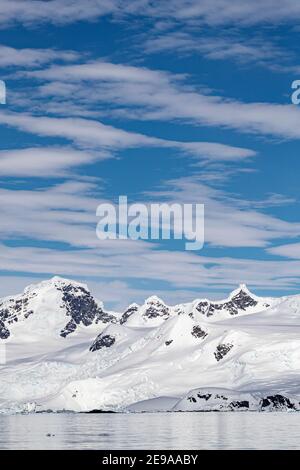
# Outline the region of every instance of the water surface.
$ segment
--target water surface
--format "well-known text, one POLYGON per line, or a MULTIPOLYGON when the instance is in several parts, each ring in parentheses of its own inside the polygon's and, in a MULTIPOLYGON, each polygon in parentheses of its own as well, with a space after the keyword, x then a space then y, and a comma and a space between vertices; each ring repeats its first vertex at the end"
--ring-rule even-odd
POLYGON ((209 413, 174 413, 110 414, 39 414, 0 416, 0 449, 102 449, 106 450, 123 449, 235 449, 300 449, 300 413, 294 412, 263 413, 247 412, 221 413, 213 412, 209 413))

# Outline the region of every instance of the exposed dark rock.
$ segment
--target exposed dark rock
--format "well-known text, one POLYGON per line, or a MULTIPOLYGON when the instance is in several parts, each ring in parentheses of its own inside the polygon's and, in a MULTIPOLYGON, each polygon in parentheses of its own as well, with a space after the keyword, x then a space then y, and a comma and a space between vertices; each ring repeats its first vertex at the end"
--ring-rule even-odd
POLYGON ((196 308, 199 312, 208 316, 210 307, 211 304, 207 301, 201 301, 197 304, 196 308))
POLYGON ((0 339, 4 340, 6 339, 10 336, 10 332, 9 331, 6 327, 4 323, 0 320, 0 339))
MULTIPOLYGON (((228 311, 230 315, 237 315, 239 312, 239 310, 245 311, 247 308, 256 306, 258 302, 250 296, 250 294, 242 289, 228 301, 221 303, 212 303, 208 301, 203 301, 199 302, 196 308, 199 312, 209 317, 213 315, 215 311, 226 310, 228 311)), ((266 303, 265 307, 269 306, 266 303)))
POLYGON ((198 392, 197 397, 201 399, 205 399, 206 401, 210 399, 212 395, 211 393, 203 394, 199 393, 198 392))
POLYGON ((101 322, 106 323, 116 323, 116 317, 105 312, 97 304, 89 291, 84 288, 84 287, 71 284, 67 284, 62 286, 57 286, 58 290, 62 291, 62 299, 63 303, 62 307, 66 308, 67 315, 71 317, 71 319, 63 329, 60 334, 63 338, 76 330, 77 326, 81 324, 85 326, 89 326, 93 323, 97 323, 101 322))
POLYGON ((30 310, 28 311, 24 314, 24 318, 26 318, 26 319, 35 312, 32 311, 34 310, 30 310))
POLYGON ((93 352, 99 350, 105 347, 108 348, 112 346, 115 342, 115 337, 112 336, 107 334, 108 335, 103 335, 101 332, 101 334, 97 336, 97 337, 90 348, 90 352, 91 350, 93 352))
POLYGON ((192 395, 191 397, 188 397, 188 399, 191 403, 192 402, 196 403, 197 402, 196 397, 195 399, 192 395))
POLYGON ((60 333, 60 336, 65 337, 69 334, 74 332, 76 330, 77 326, 74 320, 73 319, 69 321, 65 327, 60 333))
POLYGON ((200 326, 196 325, 193 328, 191 333, 194 337, 199 338, 204 338, 208 335, 207 334, 200 326))
POLYGON ((168 346, 173 342, 173 340, 169 340, 165 342, 165 345, 168 346))
POLYGON ((225 344, 219 344, 216 349, 216 351, 214 354, 217 361, 219 361, 233 348, 233 344, 227 343, 223 343, 225 344))
POLYGON ((275 394, 277 395, 271 395, 266 397, 261 400, 260 404, 261 410, 274 409, 280 410, 285 409, 291 409, 295 410, 296 409, 295 404, 291 403, 290 399, 280 394, 275 394))
POLYGON ((128 319, 133 313, 137 312, 138 308, 138 306, 136 305, 129 307, 123 314, 120 320, 120 324, 122 324, 126 323, 128 319))
POLYGON ((228 400, 228 397, 227 397, 223 395, 217 394, 216 393, 215 398, 219 398, 226 401, 228 400))
POLYGON ((164 316, 168 316, 169 314, 169 310, 167 306, 162 303, 159 299, 149 299, 147 302, 147 307, 143 315, 149 318, 154 318, 164 316))
POLYGON ((245 408, 249 409, 249 401, 247 400, 235 400, 237 401, 232 401, 229 405, 231 409, 238 409, 245 408))
MULTIPOLYGON (((19 321, 19 318, 22 314, 26 319, 34 312, 28 309, 29 298, 25 294, 23 297, 16 299, 12 297, 10 299, 6 299, 4 302, 0 302, 0 339, 7 339, 10 335, 10 331, 8 326, 19 321)), ((32 298, 37 294, 31 293, 30 298, 32 298)))
MULTIPOLYGON (((62 303, 61 307, 66 309, 66 313, 71 319, 67 319, 66 326, 61 330, 60 334, 63 338, 74 332, 79 324, 86 326, 99 322, 108 323, 116 323, 116 317, 107 313, 96 303, 90 292, 83 287, 72 283, 63 282, 59 280, 54 282, 55 288, 62 293, 62 303)), ((9 326, 22 318, 26 319, 34 313, 30 305, 30 301, 38 295, 38 290, 29 290, 17 298, 12 297, 0 303, 0 339, 5 339, 10 336, 9 326)))

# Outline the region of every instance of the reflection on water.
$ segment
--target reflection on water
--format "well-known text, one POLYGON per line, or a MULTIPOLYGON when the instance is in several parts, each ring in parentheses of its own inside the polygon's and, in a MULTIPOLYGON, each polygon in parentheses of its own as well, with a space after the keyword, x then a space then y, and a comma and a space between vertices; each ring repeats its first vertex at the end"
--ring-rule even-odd
POLYGON ((245 412, 223 413, 213 413, 206 413, 108 414, 43 414, 0 416, 0 449, 143 449, 296 449, 300 449, 300 413, 249 413, 245 412))

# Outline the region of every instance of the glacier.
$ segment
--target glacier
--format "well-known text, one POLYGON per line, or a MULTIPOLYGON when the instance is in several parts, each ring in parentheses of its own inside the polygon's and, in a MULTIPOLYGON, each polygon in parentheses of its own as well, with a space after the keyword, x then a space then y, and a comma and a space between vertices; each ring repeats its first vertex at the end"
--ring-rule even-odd
POLYGON ((28 287, 21 294, 0 299, 0 413, 63 411, 77 412, 108 411, 122 412, 199 411, 298 411, 300 407, 300 295, 280 297, 257 297, 242 284, 223 301, 211 301, 207 299, 197 299, 189 303, 170 306, 156 296, 148 297, 143 305, 131 304, 123 313, 106 310, 103 304, 92 295, 86 285, 57 276, 28 287))

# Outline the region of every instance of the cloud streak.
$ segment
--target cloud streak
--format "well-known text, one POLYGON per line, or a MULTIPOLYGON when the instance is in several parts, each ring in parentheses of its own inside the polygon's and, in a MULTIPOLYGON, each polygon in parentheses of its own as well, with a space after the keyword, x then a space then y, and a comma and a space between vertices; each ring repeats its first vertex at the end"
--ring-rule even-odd
MULTIPOLYGON (((25 76, 57 83, 74 83, 72 92, 65 88, 64 97, 66 101, 71 100, 75 90, 79 101, 88 102, 90 106, 108 103, 107 113, 129 119, 154 120, 168 120, 188 122, 198 126, 202 125, 232 129, 243 133, 265 135, 289 139, 300 139, 299 121, 300 117, 300 110, 292 104, 280 104, 259 102, 247 103, 218 95, 206 94, 194 89, 183 81, 185 77, 155 70, 155 71, 137 67, 128 68, 114 63, 112 68, 105 62, 96 62, 79 65, 56 66, 40 71, 30 71, 25 76), (93 97, 89 95, 87 83, 93 83, 93 97)), ((45 97, 49 96, 49 89, 41 87, 41 91, 45 97)), ((51 97, 55 90, 52 86, 51 97)))
POLYGON ((276 0, 254 0, 250 2, 246 0, 234 0, 230 2, 226 0, 217 0, 213 2, 207 0, 163 0, 154 3, 149 0, 136 0, 132 3, 125 0, 86 0, 84 6, 78 2, 71 0, 50 0, 46 2, 41 0, 2 0, 0 7, 0 20, 3 26, 7 26, 13 23, 22 23, 26 25, 43 22, 61 25, 81 21, 93 21, 104 16, 112 15, 116 18, 147 17, 157 21, 167 21, 174 20, 185 23, 190 22, 216 26, 232 24, 242 26, 265 23, 270 24, 288 22, 295 23, 300 12, 300 5, 293 0, 281 0, 280 6, 276 0))
POLYGON ((0 45, 0 67, 11 67, 22 68, 39 67, 43 65, 49 63, 60 62, 69 62, 77 60, 79 58, 79 54, 73 51, 63 51, 51 49, 34 49, 30 48, 18 49, 10 47, 4 45, 0 45))
MULTIPOLYGON (((101 151, 100 158, 108 158, 112 152, 123 149, 143 147, 172 148, 192 157, 224 161, 233 161, 255 156, 254 150, 210 142, 181 142, 151 137, 138 133, 128 132, 118 128, 93 120, 78 118, 63 118, 41 117, 18 113, 0 113, 0 124, 10 126, 32 134, 42 136, 62 138, 72 142, 81 149, 97 151, 101 151)), ((61 167, 74 166, 89 162, 77 153, 71 156, 69 152, 61 152, 61 167)), ((2 171, 9 166, 9 153, 4 151, 3 155, 2 171)), ((59 169, 59 155, 53 151, 52 163, 59 169)), ((37 151, 33 151, 32 165, 38 166, 37 151)), ((11 152, 12 158, 21 158, 24 152, 16 154, 11 152)), ((44 151, 41 155, 46 159, 44 151)), ((52 164, 48 159, 48 165, 52 164)), ((1 171, 1 160, 0 162, 0 173, 1 171)))

